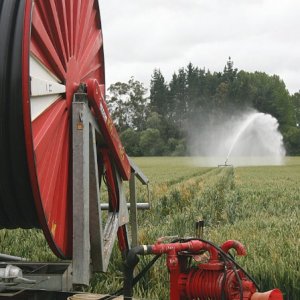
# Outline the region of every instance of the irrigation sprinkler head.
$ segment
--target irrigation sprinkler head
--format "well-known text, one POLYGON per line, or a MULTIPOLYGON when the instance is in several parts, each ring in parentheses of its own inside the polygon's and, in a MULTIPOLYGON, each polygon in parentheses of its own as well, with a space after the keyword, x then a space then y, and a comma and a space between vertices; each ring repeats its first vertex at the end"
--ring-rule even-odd
POLYGON ((218 168, 223 167, 233 167, 233 165, 232 164, 228 164, 228 157, 227 157, 224 163, 225 164, 222 164, 218 165, 218 168))
POLYGON ((225 161, 225 164, 222 164, 218 165, 218 168, 225 167, 233 167, 233 165, 231 164, 227 164, 225 161))

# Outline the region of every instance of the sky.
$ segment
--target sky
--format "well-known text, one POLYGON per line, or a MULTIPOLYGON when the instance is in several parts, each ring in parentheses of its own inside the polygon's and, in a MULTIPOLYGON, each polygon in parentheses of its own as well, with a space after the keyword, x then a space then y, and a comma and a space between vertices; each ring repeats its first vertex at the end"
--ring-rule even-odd
POLYGON ((107 86, 118 81, 127 82, 131 76, 140 81, 148 88, 153 70, 159 68, 168 83, 173 73, 190 62, 196 66, 214 71, 222 71, 230 55, 236 68, 247 71, 261 71, 270 74, 277 74, 282 78, 291 94, 300 90, 300 0, 132 0, 128 1, 120 0, 99 0, 103 28, 107 86))

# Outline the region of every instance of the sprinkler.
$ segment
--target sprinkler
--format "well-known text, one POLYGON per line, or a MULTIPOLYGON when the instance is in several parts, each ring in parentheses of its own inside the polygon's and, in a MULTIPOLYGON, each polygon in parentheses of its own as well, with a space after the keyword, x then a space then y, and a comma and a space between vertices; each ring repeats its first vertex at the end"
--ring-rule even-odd
POLYGON ((218 168, 223 167, 233 167, 233 165, 232 164, 228 164, 228 157, 227 157, 224 164, 222 164, 218 165, 218 168))

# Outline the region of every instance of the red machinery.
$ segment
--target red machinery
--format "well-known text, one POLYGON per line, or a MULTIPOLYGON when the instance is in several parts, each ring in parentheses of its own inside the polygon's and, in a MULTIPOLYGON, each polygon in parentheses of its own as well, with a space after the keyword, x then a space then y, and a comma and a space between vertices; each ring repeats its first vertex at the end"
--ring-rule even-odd
POLYGON ((264 295, 258 293, 254 282, 247 276, 243 270, 238 268, 233 260, 226 255, 230 249, 235 249, 238 255, 242 256, 246 255, 246 251, 244 247, 240 242, 231 240, 226 242, 218 249, 210 243, 205 242, 198 240, 192 240, 187 242, 168 244, 156 244, 151 247, 151 253, 156 254, 167 253, 167 266, 170 272, 170 299, 174 300, 187 299, 223 299, 238 300, 242 299, 279 300, 283 300, 280 290, 275 290, 268 292, 264 295), (192 259, 196 262, 201 258, 198 253, 204 250, 209 252, 209 261, 200 263, 192 267, 189 264, 192 259))
POLYGON ((77 273, 78 277, 73 284, 87 284, 91 270, 106 271, 116 235, 118 237, 120 249, 125 254, 130 247, 125 226, 128 222, 128 211, 122 186, 122 182, 130 179, 137 172, 126 155, 104 101, 105 89, 103 42, 98 0, 0 0, 0 199, 0 228, 41 228, 50 247, 57 256, 64 259, 72 259, 73 263, 72 277, 77 273), (99 198, 99 191, 102 177, 109 191, 108 216, 105 224, 101 219, 101 210, 99 198), (90 251, 94 266, 90 267, 90 251))
POLYGON ((284 300, 280 290, 276 289, 263 293, 258 292, 258 287, 254 281, 235 261, 228 253, 230 249, 236 250, 238 256, 243 256, 247 254, 244 246, 240 242, 232 240, 227 241, 219 247, 208 241, 197 239, 182 240, 167 244, 162 243, 160 238, 156 244, 149 246, 141 246, 131 249, 127 258, 126 265, 129 271, 125 273, 124 294, 127 300, 132 298, 132 286, 134 282, 132 274, 135 266, 138 262, 137 255, 141 255, 154 254, 159 256, 163 254, 167 254, 167 265, 170 275, 170 300, 184 300, 191 299, 206 300, 210 299, 227 300, 284 300), (206 252, 210 253, 207 256, 206 252))
MULTIPOLYGON (((227 253, 230 248, 236 249, 238 254, 245 255, 244 247, 236 242, 228 242, 217 248, 208 242, 193 240, 167 244, 158 243, 152 246, 137 247, 130 250, 126 229, 128 210, 122 194, 122 180, 129 180, 132 169, 107 109, 105 101, 105 88, 103 42, 98 0, 0 0, 0 219, 0 228, 41 228, 53 252, 60 258, 76 259, 72 272, 79 274, 83 264, 90 265, 90 256, 84 252, 87 226, 92 232, 91 245, 102 241, 93 234, 99 228, 87 219, 92 216, 100 223, 99 208, 94 202, 86 209, 85 197, 94 197, 98 202, 99 182, 94 183, 93 196, 89 191, 84 176, 84 167, 77 166, 74 157, 83 165, 90 152, 79 143, 85 143, 79 132, 86 130, 86 126, 96 128, 97 139, 93 130, 86 133, 92 140, 91 146, 95 152, 90 160, 93 175, 96 179, 99 174, 104 176, 108 188, 110 217, 104 234, 117 234, 121 251, 127 256, 127 262, 129 278, 125 284, 125 293, 129 288, 129 295, 124 296, 131 297, 132 263, 130 259, 138 254, 167 254, 167 266, 170 272, 170 292, 172 300, 183 299, 228 299, 233 300, 244 299, 282 299, 281 292, 274 290, 265 295, 258 294, 255 285, 248 275, 231 260, 227 253), (79 235, 77 242, 81 247, 82 253, 74 253, 74 236, 78 235, 77 227, 82 231, 83 238, 79 235), (197 257, 207 250, 210 254, 208 262, 197 264, 197 257), (76 100, 83 98, 79 111, 74 113, 76 100), (88 110, 90 121, 84 122, 83 110, 88 110), (77 181, 78 177, 83 198, 77 194, 77 181), (79 214, 83 212, 82 222, 75 223, 78 217, 74 212, 79 214), (189 263, 194 260, 194 267, 189 263), (79 206, 75 199, 79 198, 79 206)), ((114 239, 110 245, 104 244, 98 248, 109 257, 114 239)), ((92 257, 94 263, 99 257, 99 252, 95 251, 92 257)), ((105 270, 108 263, 106 259, 98 269, 105 270)), ((87 279, 91 271, 87 268, 83 268, 87 279)), ((81 279, 74 283, 82 283, 81 279)))
POLYGON ((62 258, 72 258, 72 221, 70 217, 72 208, 71 137, 71 106, 74 94, 81 83, 86 83, 89 78, 99 81, 99 86, 90 88, 95 94, 97 103, 93 109, 98 118, 103 111, 108 116, 108 120, 97 119, 104 130, 106 142, 110 150, 110 160, 114 161, 122 178, 127 181, 130 176, 130 166, 103 100, 105 89, 103 41, 98 2, 97 0, 72 1, 40 0, 1 0, 0 5, 1 10, 0 85, 1 98, 0 115, 1 125, 0 138, 0 227, 9 228, 24 228, 41 227, 49 244, 56 255, 62 258))

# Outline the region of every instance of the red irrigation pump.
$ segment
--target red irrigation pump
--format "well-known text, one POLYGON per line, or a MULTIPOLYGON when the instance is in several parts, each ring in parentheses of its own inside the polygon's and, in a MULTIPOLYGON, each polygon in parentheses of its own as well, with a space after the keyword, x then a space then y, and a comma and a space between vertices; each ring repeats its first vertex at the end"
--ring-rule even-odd
MULTIPOLYGON (((163 244, 160 239, 156 244, 149 246, 140 246, 131 250, 128 256, 127 263, 127 268, 132 270, 138 261, 136 255, 139 254, 145 255, 150 254, 160 255, 167 254, 167 266, 170 273, 170 300, 177 300, 196 299, 205 300, 209 299, 228 300, 284 300, 280 290, 276 289, 263 293, 258 292, 258 287, 254 281, 234 260, 227 252, 231 249, 235 249, 238 255, 243 256, 247 254, 245 248, 239 241, 229 240, 219 247, 208 241, 197 239, 184 240, 173 243, 163 244), (208 258, 204 253, 209 252, 209 259, 203 263, 203 259, 208 258)), ((133 278, 131 274, 125 272, 124 296, 131 299, 132 295, 132 286, 133 278)))

